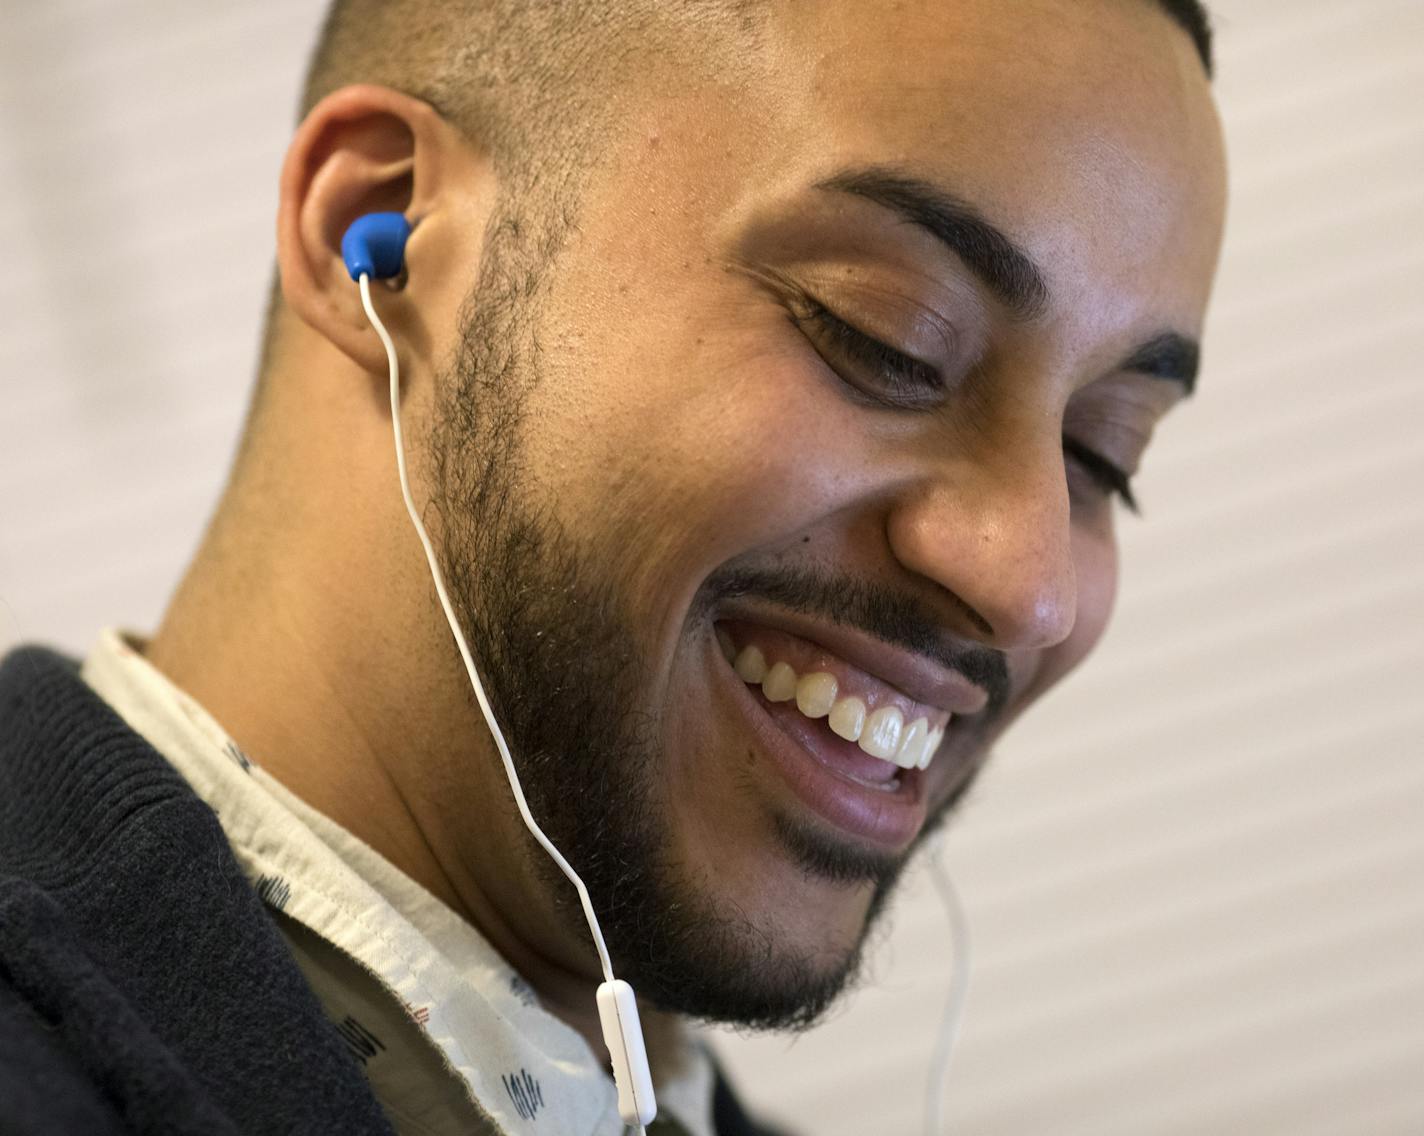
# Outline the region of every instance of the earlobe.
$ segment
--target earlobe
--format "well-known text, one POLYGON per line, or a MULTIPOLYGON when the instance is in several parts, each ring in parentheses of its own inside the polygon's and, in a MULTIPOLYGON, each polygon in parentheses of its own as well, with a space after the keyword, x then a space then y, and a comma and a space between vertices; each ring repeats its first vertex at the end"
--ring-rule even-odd
POLYGON ((436 190, 438 162, 434 153, 443 123, 427 103, 386 88, 356 85, 333 93, 314 107, 295 133, 283 167, 278 225, 278 259, 284 299, 300 319, 368 373, 385 375, 385 353, 362 313, 359 295, 343 263, 341 240, 353 221, 369 213, 400 213, 414 218, 436 190))

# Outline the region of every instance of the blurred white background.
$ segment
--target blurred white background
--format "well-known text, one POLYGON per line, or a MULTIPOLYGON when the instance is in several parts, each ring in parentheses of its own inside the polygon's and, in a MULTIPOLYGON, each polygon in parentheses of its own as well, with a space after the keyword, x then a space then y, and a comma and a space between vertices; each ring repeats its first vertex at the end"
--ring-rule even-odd
MULTIPOLYGON (((1141 480, 1147 520, 1123 519, 1125 582, 1116 624, 1096 659, 1013 732, 947 847, 975 929, 976 977, 947 1095, 952 1130, 966 1136, 1419 1134, 1424 1125, 1424 511, 1424 1, 1217 0, 1220 98, 1234 167, 1230 229, 1199 396, 1171 417, 1141 480)), ((0 647, 38 639, 81 654, 106 623, 151 630, 217 495, 248 393, 271 258, 276 176, 321 0, 0 1, 0 535, 0 647)), ((821 1029, 799 1040, 718 1038, 727 1063, 753 1104, 815 1136, 914 1133, 951 956, 944 919, 922 874, 914 872, 873 963, 870 985, 821 1029)))

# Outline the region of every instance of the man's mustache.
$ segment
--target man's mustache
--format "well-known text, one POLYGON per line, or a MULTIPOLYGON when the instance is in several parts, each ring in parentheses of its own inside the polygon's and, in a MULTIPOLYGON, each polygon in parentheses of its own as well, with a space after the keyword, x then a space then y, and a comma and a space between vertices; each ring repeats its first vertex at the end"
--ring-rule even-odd
POLYGON ((815 569, 765 568, 732 564, 712 572, 699 591, 692 614, 705 617, 720 599, 752 595, 801 614, 853 628, 926 658, 947 669, 956 671, 987 692, 987 705, 974 716, 981 730, 997 719, 1010 699, 1011 683, 1006 655, 1002 651, 948 636, 943 627, 943 617, 918 598, 882 585, 815 569))

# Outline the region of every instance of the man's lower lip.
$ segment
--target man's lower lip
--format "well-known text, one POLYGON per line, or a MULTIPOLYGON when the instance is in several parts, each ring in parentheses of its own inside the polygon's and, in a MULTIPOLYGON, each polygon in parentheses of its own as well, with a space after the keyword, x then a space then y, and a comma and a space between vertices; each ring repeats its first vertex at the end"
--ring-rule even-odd
MULTIPOLYGON (((824 820, 854 836, 897 851, 908 847, 923 826, 927 813, 923 770, 899 770, 897 786, 882 788, 865 785, 835 768, 834 760, 813 752, 814 737, 809 746, 791 735, 772 716, 761 694, 744 682, 718 654, 719 669, 733 688, 734 700, 744 709, 750 726, 782 778, 802 802, 824 820)), ((824 725, 805 719, 806 726, 818 730, 824 725)))

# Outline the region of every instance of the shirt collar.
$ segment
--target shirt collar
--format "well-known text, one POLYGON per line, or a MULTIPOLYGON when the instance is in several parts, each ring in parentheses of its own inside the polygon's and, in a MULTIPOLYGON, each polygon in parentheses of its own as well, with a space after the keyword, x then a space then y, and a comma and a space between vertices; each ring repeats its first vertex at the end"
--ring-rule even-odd
MULTIPOLYGON (((165 677, 142 654, 145 644, 139 636, 113 628, 104 631, 80 670, 83 679, 172 765, 216 812, 241 867, 269 903, 360 963, 419 1023, 451 1071, 462 1079, 475 1103, 509 1132, 556 1131, 614 1136, 622 1132, 613 1084, 581 1035, 540 1006, 528 985, 470 924, 365 843, 296 796, 245 753, 204 708, 165 677), (534 1118, 509 1087, 511 1075, 541 1087, 542 1111, 534 1118)), ((714 1076, 707 1052, 685 1032, 677 1051, 666 1055, 672 1074, 657 1087, 660 1105, 693 1136, 712 1136, 711 1103, 714 1076)))

